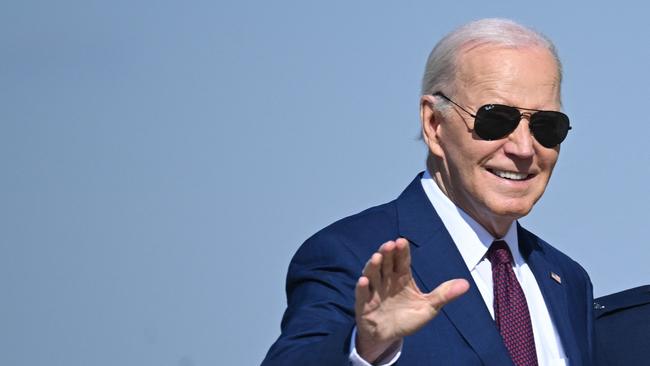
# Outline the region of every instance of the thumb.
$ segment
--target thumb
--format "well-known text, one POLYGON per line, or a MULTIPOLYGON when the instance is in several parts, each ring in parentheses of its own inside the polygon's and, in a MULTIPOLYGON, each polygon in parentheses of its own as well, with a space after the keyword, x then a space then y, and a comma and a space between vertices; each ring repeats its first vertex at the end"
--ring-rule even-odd
POLYGON ((431 292, 425 295, 429 300, 432 306, 438 311, 444 306, 450 302, 456 299, 465 293, 466 293, 469 288, 469 284, 467 280, 463 279, 453 279, 443 283, 431 292))

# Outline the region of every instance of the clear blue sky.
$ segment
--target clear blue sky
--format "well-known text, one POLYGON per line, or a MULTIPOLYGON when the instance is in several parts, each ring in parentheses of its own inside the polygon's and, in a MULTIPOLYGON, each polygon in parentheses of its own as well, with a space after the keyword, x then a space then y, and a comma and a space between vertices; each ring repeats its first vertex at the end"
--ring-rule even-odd
POLYGON ((556 42, 565 67, 564 104, 573 126, 546 194, 523 224, 580 262, 591 274, 597 296, 650 282, 648 216, 650 66, 648 8, 633 1, 599 2, 443 1, 326 1, 59 1, 11 0, 0 5, 0 311, 0 364, 18 366, 158 365, 185 366, 258 364, 277 335, 284 305, 284 278, 289 259, 304 239, 332 221, 396 197, 424 165, 425 149, 417 138, 419 82, 427 54, 438 39, 459 24, 482 17, 509 17, 540 30, 556 42))

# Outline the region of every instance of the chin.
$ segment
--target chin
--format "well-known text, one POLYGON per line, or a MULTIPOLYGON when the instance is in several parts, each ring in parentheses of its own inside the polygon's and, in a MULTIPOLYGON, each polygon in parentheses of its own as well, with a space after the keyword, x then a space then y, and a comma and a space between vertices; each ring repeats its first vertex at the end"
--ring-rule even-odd
POLYGON ((509 198, 498 199, 487 205, 489 210, 495 215, 499 217, 508 217, 515 220, 525 216, 531 211, 536 200, 519 198, 515 199, 509 198))

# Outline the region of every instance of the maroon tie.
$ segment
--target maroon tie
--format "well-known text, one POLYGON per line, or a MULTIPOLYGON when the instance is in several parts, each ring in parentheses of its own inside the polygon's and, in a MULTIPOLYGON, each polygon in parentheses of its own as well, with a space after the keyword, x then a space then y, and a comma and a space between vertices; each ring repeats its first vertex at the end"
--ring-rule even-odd
POLYGON ((487 256, 492 265, 494 300, 494 311, 496 324, 512 359, 516 366, 538 366, 530 315, 525 296, 512 268, 513 259, 507 244, 503 241, 494 241, 488 251, 487 256))

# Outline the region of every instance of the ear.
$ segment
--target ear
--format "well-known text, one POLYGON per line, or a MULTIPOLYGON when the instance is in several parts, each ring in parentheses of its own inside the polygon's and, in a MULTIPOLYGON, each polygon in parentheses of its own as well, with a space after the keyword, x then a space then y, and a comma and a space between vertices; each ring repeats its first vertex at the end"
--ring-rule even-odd
POLYGON ((437 101, 437 97, 430 95, 422 95, 420 102, 420 116, 422 128, 422 138, 427 145, 431 154, 440 157, 444 156, 440 143, 440 124, 442 121, 442 115, 433 107, 437 101))

